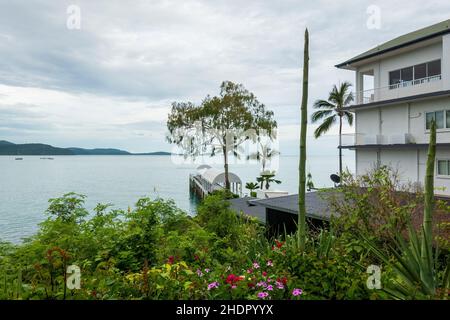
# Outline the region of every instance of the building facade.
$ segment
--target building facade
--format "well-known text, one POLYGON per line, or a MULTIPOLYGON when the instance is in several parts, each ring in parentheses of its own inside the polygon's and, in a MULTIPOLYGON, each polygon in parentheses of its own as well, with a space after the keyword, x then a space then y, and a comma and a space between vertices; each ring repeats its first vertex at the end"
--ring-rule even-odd
POLYGON ((437 24, 402 36, 385 43, 336 66, 336 67, 355 71, 355 103, 348 109, 355 113, 355 135, 344 136, 342 147, 355 150, 356 164, 356 174, 361 174, 380 165, 388 165, 398 171, 402 182, 423 185, 425 176, 430 124, 434 119, 437 126, 437 148, 435 180, 435 194, 450 198, 450 19, 437 24))

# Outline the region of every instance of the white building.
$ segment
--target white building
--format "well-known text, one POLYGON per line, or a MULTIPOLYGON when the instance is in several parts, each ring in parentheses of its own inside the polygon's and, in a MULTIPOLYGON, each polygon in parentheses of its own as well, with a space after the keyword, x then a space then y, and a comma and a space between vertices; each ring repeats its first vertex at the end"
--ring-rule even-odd
POLYGON ((415 182, 423 185, 425 173, 429 135, 429 125, 433 118, 437 124, 437 154, 435 178, 436 195, 450 196, 450 20, 439 23, 396 38, 340 64, 335 67, 356 71, 356 85, 355 104, 348 109, 355 113, 355 134, 343 138, 343 147, 355 150, 357 174, 361 174, 375 166, 388 165, 398 170, 404 181, 415 182))

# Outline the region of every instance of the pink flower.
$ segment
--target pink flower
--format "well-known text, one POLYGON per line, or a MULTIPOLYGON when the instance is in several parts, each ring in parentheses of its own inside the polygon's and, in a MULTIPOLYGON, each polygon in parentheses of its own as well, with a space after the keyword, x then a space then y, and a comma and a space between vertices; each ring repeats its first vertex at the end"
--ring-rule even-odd
POLYGON ((272 267, 273 266, 273 262, 270 260, 268 260, 267 265, 267 266, 272 267))
POLYGON ((247 273, 251 274, 252 272, 253 274, 253 268, 252 270, 251 268, 247 270, 247 273))
POLYGON ((264 298, 268 297, 269 294, 266 292, 259 292, 257 296, 257 297, 261 299, 266 299, 264 298))
POLYGON ((273 290, 273 286, 272 285, 268 285, 267 288, 268 291, 272 291, 273 290))
POLYGON ((198 270, 196 271, 198 276, 201 277, 203 276, 203 274, 201 270, 200 269, 196 269, 198 270))
POLYGON ((277 289, 284 289, 284 286, 282 282, 278 281, 276 281, 276 285, 277 289))
POLYGON ((267 287, 267 283, 262 281, 260 282, 259 282, 255 285, 258 287, 262 287, 266 288, 267 287))
POLYGON ((209 273, 210 271, 209 267, 208 269, 207 267, 205 270, 205 273, 209 273))
POLYGON ((219 284, 218 282, 213 282, 209 284, 208 285, 208 290, 215 289, 213 288, 218 288, 219 284))
POLYGON ((302 289, 295 288, 294 290, 293 288, 292 295, 294 296, 298 296, 302 294, 302 292, 303 294, 302 289))
POLYGON ((261 266, 256 262, 254 262, 253 265, 254 268, 257 269, 261 266))
POLYGON ((235 289, 238 287, 235 285, 234 285, 230 288, 235 289))

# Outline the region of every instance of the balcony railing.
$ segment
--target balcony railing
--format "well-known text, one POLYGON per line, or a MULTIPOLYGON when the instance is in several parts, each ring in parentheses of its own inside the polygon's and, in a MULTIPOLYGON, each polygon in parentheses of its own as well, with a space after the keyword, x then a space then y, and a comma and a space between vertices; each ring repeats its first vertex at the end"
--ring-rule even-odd
POLYGON ((407 144, 411 144, 415 143, 414 137, 410 134, 404 133, 388 135, 368 134, 358 133, 353 134, 342 134, 342 146, 345 147, 357 146, 372 145, 386 145, 407 144))
POLYGON ((442 78, 442 74, 429 77, 407 81, 402 81, 388 86, 361 91, 354 93, 355 104, 365 104, 380 101, 398 98, 431 92, 441 89, 440 87, 442 78))

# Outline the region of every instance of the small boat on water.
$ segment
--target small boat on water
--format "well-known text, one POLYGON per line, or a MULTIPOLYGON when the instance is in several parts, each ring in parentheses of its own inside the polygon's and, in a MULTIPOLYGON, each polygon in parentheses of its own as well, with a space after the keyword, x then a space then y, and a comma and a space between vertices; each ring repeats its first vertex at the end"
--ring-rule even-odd
POLYGON ((17 158, 14 159, 16 160, 23 160, 23 158, 19 157, 17 158))
POLYGON ((42 157, 39 159, 48 160, 54 160, 54 158, 50 157, 42 157))

